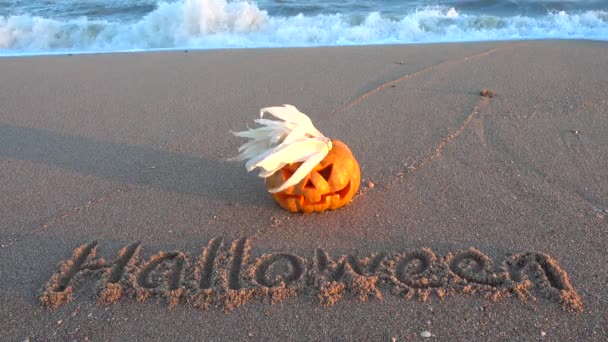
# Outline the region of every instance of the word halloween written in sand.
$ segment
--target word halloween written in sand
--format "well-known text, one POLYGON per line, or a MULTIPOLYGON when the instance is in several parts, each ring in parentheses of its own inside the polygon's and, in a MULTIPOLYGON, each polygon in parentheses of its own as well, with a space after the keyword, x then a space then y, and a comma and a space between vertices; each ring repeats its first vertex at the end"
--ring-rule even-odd
POLYGON ((125 298, 133 298, 140 302, 150 299, 167 302, 171 306, 181 303, 204 309, 215 307, 231 309, 254 299, 275 303, 294 296, 307 297, 327 307, 344 298, 352 298, 362 301, 382 298, 385 292, 405 299, 418 298, 424 301, 435 295, 441 299, 449 295, 478 293, 490 300, 514 296, 524 301, 536 299, 535 295, 539 295, 561 305, 566 310, 580 313, 583 309, 580 296, 571 285, 567 274, 550 255, 539 253, 523 253, 510 256, 495 268, 491 259, 475 248, 463 250, 440 257, 429 248, 415 249, 400 254, 374 253, 363 258, 347 255, 335 258, 318 248, 311 259, 287 253, 264 254, 256 258, 250 257, 251 241, 245 237, 226 245, 220 237, 211 240, 198 257, 180 251, 160 252, 147 259, 142 259, 140 242, 122 248, 113 262, 97 257, 97 241, 75 248, 71 259, 60 263, 58 271, 44 286, 40 299, 43 305, 55 308, 73 299, 74 291, 85 281, 98 278, 97 297, 99 304, 110 304, 125 298))

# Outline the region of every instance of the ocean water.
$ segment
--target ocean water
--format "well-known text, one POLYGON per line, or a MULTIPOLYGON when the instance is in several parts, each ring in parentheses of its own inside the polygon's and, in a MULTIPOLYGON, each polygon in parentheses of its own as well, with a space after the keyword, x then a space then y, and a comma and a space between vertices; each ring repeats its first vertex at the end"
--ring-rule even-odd
POLYGON ((163 49, 197 49, 391 44, 554 38, 559 39, 579 38, 599 40, 608 40, 608 0, 361 0, 261 0, 255 1, 225 0, 0 0, 0 55, 19 55, 156 50, 163 49))

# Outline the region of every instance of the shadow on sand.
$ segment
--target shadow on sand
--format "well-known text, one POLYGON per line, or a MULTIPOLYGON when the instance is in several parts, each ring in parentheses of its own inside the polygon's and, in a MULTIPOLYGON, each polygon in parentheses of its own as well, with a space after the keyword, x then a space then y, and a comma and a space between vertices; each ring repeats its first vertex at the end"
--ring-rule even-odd
POLYGON ((184 194, 203 197, 212 200, 228 203, 253 204, 257 206, 272 207, 273 203, 264 190, 263 182, 252 174, 247 174, 242 164, 189 156, 170 152, 109 142, 98 141, 84 137, 64 135, 45 130, 0 124, 0 157, 36 162, 86 175, 91 175, 109 180, 138 185, 145 185, 184 194))

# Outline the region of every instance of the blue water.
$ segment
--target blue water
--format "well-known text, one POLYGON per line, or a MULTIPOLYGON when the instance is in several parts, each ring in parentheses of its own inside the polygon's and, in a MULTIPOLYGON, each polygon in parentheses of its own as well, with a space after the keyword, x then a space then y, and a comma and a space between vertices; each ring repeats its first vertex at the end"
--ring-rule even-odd
POLYGON ((386 0, 262 0, 256 1, 194 0, 0 0, 0 55, 47 54, 62 53, 132 51, 164 49, 194 49, 382 44, 394 44, 552 38, 577 38, 608 40, 608 0, 412 0, 408 1, 386 0))

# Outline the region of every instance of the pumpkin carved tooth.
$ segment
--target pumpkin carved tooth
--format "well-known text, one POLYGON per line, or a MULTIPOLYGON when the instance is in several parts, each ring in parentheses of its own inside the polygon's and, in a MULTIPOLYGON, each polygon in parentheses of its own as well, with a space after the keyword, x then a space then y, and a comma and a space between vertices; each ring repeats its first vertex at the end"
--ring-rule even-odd
POLYGON ((338 209, 351 201, 360 184, 360 168, 348 146, 341 141, 328 139, 315 128, 309 118, 290 104, 282 107, 271 107, 260 109, 261 118, 266 112, 280 120, 260 119, 254 121, 263 126, 241 132, 233 132, 236 136, 254 139, 239 147, 240 154, 231 160, 247 160, 246 165, 248 172, 256 168, 261 168, 259 176, 265 178, 267 189, 280 206, 291 212, 308 212, 338 209))

